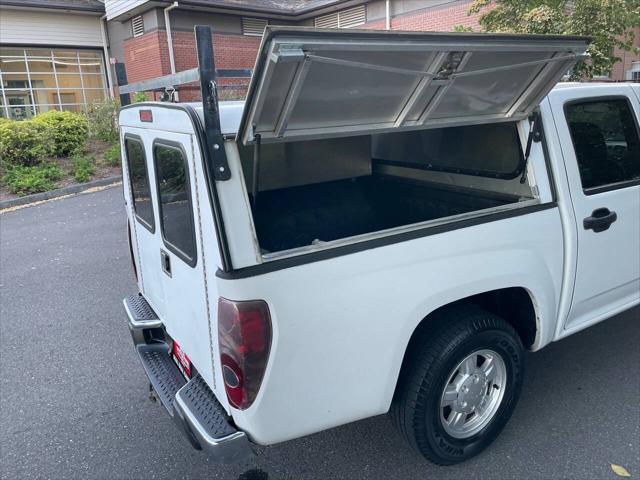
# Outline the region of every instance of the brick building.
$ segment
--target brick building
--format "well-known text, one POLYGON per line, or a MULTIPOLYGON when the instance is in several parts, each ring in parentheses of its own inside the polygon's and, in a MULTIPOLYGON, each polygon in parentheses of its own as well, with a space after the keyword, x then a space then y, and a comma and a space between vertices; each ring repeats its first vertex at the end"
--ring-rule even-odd
MULTIPOLYGON (((181 0, 177 2, 141 0, 105 0, 112 61, 124 62, 129 83, 196 67, 194 28, 197 23, 211 25, 215 33, 213 39, 223 98, 242 97, 250 77, 263 29, 267 24, 349 28, 438 31, 450 31, 459 25, 479 30, 479 14, 467 15, 471 0, 181 0)), ((640 80, 640 26, 636 34, 636 52, 619 52, 624 61, 617 63, 608 76, 598 79, 614 81, 640 80)), ((199 96, 195 87, 190 91, 181 91, 180 100, 188 100, 199 96)))
MULTIPOLYGON (((464 0, 326 0, 184 0, 176 2, 105 0, 112 63, 124 62, 129 83, 192 68, 197 65, 193 27, 197 24, 211 25, 215 33, 213 39, 223 98, 237 98, 243 96, 253 68, 262 33, 266 24, 350 28, 449 31, 457 24, 477 28, 479 15, 467 16, 469 1, 464 0)), ((194 85, 192 90, 180 91, 180 100, 188 100, 198 98, 197 89, 194 85)))

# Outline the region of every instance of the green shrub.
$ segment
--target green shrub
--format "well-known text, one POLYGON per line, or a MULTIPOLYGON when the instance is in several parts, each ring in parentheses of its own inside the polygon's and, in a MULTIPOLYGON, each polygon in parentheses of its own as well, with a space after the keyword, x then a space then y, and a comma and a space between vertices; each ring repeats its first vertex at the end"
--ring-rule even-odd
POLYGON ((116 167, 120 165, 121 157, 121 152, 120 143, 115 143, 104 152, 104 160, 106 164, 112 167, 116 167))
POLYGON ((95 159, 93 155, 76 154, 71 158, 72 166, 72 174, 74 178, 77 182, 82 183, 89 181, 95 172, 95 159))
POLYGON ((54 188, 54 182, 62 178, 63 173, 57 164, 53 163, 45 163, 35 166, 15 165, 8 168, 6 173, 2 179, 7 186, 10 192, 21 196, 27 194, 43 192, 54 188))
POLYGON ((88 137, 88 124, 87 120, 83 115, 71 112, 63 112, 52 110, 37 116, 32 120, 34 123, 46 126, 52 130, 55 144, 55 154, 60 157, 67 156, 83 147, 88 137))
POLYGON ((149 98, 145 92, 135 92, 133 99, 133 103, 140 103, 149 101, 149 98))
POLYGON ((93 138, 108 142, 115 142, 118 138, 117 114, 119 107, 119 103, 114 99, 108 99, 101 102, 97 102, 91 105, 86 112, 86 116, 89 122, 89 136, 93 138))
POLYGON ((53 132, 47 125, 29 120, 23 121, 6 121, 0 122, 0 161, 8 168, 9 166, 16 165, 28 166, 38 164, 45 158, 55 153, 55 146, 53 140, 53 132))

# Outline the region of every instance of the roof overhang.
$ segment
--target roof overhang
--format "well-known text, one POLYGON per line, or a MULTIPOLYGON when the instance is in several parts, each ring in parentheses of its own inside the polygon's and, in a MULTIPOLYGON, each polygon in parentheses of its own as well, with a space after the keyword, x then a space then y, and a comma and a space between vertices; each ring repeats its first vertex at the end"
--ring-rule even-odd
POLYGON ((35 2, 31 3, 26 3, 22 1, 14 0, 2 0, 0 3, 0 8, 4 8, 14 10, 33 11, 37 11, 53 13, 67 13, 77 15, 101 16, 105 14, 104 8, 83 6, 68 4, 62 1, 49 3, 47 4, 43 3, 39 4, 35 2))

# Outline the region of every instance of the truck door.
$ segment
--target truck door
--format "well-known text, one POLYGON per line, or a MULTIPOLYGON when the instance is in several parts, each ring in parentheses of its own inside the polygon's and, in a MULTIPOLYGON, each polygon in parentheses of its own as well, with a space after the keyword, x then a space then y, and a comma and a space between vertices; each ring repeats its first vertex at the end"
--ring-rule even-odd
POLYGON ((580 328, 631 306, 640 301, 640 147, 638 120, 640 116, 640 106, 629 86, 621 85, 613 89, 609 86, 604 97, 597 86, 566 90, 556 89, 549 97, 560 139, 577 227, 577 255, 575 283, 571 307, 564 329, 580 328))
POLYGON ((166 330, 188 355, 206 378, 212 378, 211 358, 206 301, 205 274, 199 243, 201 225, 197 213, 197 192, 195 188, 196 176, 195 172, 193 135, 163 131, 157 131, 151 146, 151 154, 157 198, 159 223, 158 229, 162 244, 157 257, 158 267, 157 274, 161 277, 166 300, 162 319, 166 330))

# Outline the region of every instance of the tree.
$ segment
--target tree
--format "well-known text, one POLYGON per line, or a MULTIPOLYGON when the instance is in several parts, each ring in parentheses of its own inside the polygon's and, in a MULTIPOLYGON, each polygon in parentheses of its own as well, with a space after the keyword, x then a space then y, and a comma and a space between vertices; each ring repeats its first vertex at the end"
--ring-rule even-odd
POLYGON ((492 8, 480 17, 479 21, 483 31, 541 34, 589 35, 592 39, 588 49, 589 59, 578 63, 572 73, 572 79, 588 78, 610 71, 613 65, 621 59, 614 54, 614 47, 629 51, 633 49, 634 34, 631 29, 640 25, 640 0, 474 0, 468 13, 476 13, 486 7, 492 8))

